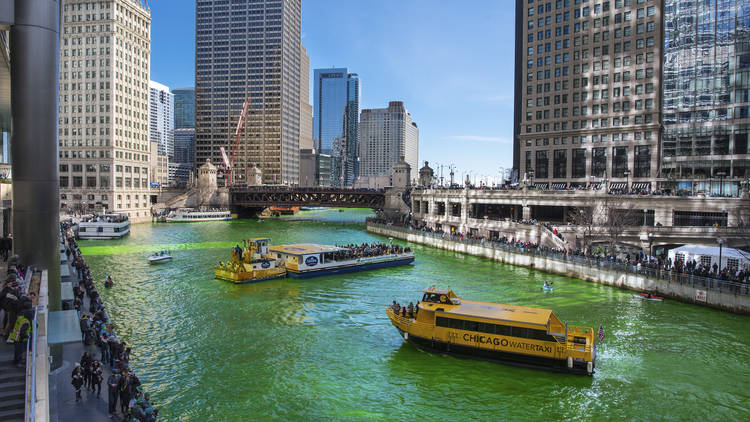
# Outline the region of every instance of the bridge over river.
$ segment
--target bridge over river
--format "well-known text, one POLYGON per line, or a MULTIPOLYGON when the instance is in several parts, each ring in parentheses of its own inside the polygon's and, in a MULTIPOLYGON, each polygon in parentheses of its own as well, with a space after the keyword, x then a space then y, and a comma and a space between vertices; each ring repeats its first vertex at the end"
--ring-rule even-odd
POLYGON ((263 185, 255 186, 230 187, 229 192, 230 203, 233 207, 256 208, 271 206, 319 206, 339 208, 368 208, 379 210, 384 208, 386 195, 383 190, 367 189, 352 189, 329 187, 310 188, 305 187, 272 186, 263 185))

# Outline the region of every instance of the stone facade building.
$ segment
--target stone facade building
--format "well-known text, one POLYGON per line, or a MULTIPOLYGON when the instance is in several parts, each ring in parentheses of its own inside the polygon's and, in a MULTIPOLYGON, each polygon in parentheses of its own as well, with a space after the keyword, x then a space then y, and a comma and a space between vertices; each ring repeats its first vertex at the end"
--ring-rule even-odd
POLYGON ((598 185, 608 180, 610 189, 625 189, 628 182, 635 189, 648 189, 658 173, 660 135, 662 30, 662 2, 657 0, 628 0, 590 1, 572 0, 540 1, 516 0, 517 40, 515 118, 515 141, 514 167, 520 168, 520 178, 545 188, 598 185))
POLYGON ((60 43, 59 76, 59 133, 60 209, 90 212, 112 211, 126 213, 132 220, 149 219, 149 175, 151 151, 149 128, 150 11, 139 0, 103 0, 97 1, 67 0, 62 7, 62 31, 60 43))

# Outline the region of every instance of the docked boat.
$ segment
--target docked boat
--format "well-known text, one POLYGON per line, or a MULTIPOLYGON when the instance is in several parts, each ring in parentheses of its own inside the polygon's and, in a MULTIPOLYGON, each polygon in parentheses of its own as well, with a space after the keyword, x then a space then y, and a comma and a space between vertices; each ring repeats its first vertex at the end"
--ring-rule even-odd
POLYGON ((314 244, 291 244, 287 245, 271 246, 269 249, 286 269, 289 276, 296 278, 308 278, 326 275, 341 274, 411 264, 414 260, 414 254, 410 249, 391 244, 367 245, 361 245, 350 247, 343 247, 314 244))
MULTIPOLYGON (((551 310, 531 307, 465 300, 457 296, 450 290, 431 287, 424 290, 421 300, 412 313, 405 311, 396 304, 386 307, 386 313, 403 338, 421 348, 468 357, 496 361, 509 364, 572 373, 590 375, 594 374, 596 351, 594 329, 587 327, 570 326, 558 319, 551 310)), ((601 329, 600 338, 604 335, 601 329)))
POLYGON ((95 215, 82 218, 78 223, 78 237, 81 239, 113 239, 120 238, 128 234, 130 230, 130 222, 127 216, 122 214, 103 214, 101 215, 95 215))
POLYGON ((171 212, 166 216, 165 221, 170 223, 179 222, 183 223, 194 222, 219 221, 227 221, 233 219, 229 210, 223 209, 203 209, 182 208, 171 212))
POLYGON ((215 278, 238 284, 254 282, 278 278, 285 277, 287 272, 285 268, 279 266, 277 260, 269 251, 270 238, 255 238, 243 242, 245 246, 241 248, 238 244, 232 251, 232 261, 220 262, 215 271, 215 278))
POLYGON ((641 293, 639 294, 633 294, 633 296, 640 299, 652 301, 656 301, 660 302, 664 300, 664 297, 656 296, 649 293, 641 293))
POLYGON ((167 262, 172 260, 173 258, 169 252, 167 251, 160 251, 149 256, 148 260, 150 264, 153 264, 167 262))

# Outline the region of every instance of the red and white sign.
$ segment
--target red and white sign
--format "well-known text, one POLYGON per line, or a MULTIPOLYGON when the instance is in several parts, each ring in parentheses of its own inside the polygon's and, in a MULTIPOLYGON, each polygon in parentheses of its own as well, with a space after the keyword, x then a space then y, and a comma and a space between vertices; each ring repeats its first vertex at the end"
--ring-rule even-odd
POLYGON ((695 300, 698 302, 705 302, 707 301, 706 296, 706 291, 704 290, 696 290, 695 300))

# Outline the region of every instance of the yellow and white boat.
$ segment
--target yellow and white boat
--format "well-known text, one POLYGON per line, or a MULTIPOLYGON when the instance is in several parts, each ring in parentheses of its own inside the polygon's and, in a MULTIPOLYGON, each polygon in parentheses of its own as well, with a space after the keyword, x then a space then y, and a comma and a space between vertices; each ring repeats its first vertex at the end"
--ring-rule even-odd
POLYGON ((594 329, 586 327, 574 327, 563 323, 548 309, 465 300, 457 296, 450 290, 431 287, 424 290, 422 299, 411 313, 393 305, 386 307, 386 312, 392 323, 399 331, 404 339, 424 349, 517 365, 572 373, 592 375, 594 371, 596 353, 594 329))
POLYGON ((271 240, 268 238, 254 238, 245 242, 247 246, 241 248, 238 244, 232 251, 232 260, 227 262, 220 262, 215 271, 215 278, 235 283, 237 284, 255 282, 284 277, 286 276, 286 269, 277 265, 277 260, 268 250, 271 240))

